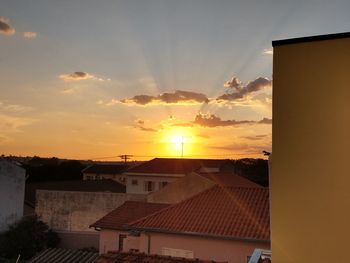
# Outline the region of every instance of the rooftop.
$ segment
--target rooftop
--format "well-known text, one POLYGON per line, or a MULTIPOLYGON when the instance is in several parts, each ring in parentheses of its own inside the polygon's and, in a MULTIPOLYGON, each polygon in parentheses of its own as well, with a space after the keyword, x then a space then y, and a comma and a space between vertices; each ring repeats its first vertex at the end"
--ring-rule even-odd
POLYGON ((109 229, 113 229, 120 230, 124 229, 124 225, 129 222, 142 218, 146 216, 154 213, 164 208, 170 206, 166 204, 153 203, 149 203, 133 201, 126 201, 125 203, 103 217, 90 226, 91 227, 109 229))
POLYGON ((231 172, 219 172, 217 173, 197 173, 201 176, 208 179, 218 185, 224 186, 239 187, 252 187, 250 188, 259 187, 259 188, 263 186, 261 186, 241 176, 235 174, 231 172))
POLYGON ((224 164, 230 160, 206 159, 197 159, 175 158, 156 158, 132 168, 127 171, 129 173, 147 173, 170 174, 184 174, 195 171, 202 167, 213 168, 220 168, 224 164))
POLYGON ((169 233, 178 234, 193 235, 226 239, 251 240, 269 242, 270 238, 269 209, 269 190, 265 188, 259 188, 227 187, 216 186, 200 193, 189 199, 163 209, 153 214, 130 223, 130 229, 152 232, 169 233))
POLYGON ((120 252, 109 252, 108 254, 104 254, 99 257, 96 263, 129 263, 133 262, 138 263, 191 263, 189 262, 196 263, 225 263, 223 262, 208 260, 192 259, 172 257, 168 256, 156 255, 150 255, 143 253, 120 252))
POLYGON ((320 41, 345 38, 350 38, 350 32, 344 32, 346 33, 341 33, 329 34, 312 36, 296 38, 289 39, 279 40, 272 41, 272 45, 273 47, 278 46, 292 44, 309 42, 320 41))
POLYGON ((73 263, 78 262, 91 263, 96 262, 96 260, 99 256, 100 255, 96 252, 91 252, 79 250, 73 250, 54 248, 50 248, 43 251, 29 261, 29 263, 46 263, 50 262, 61 263, 73 263))

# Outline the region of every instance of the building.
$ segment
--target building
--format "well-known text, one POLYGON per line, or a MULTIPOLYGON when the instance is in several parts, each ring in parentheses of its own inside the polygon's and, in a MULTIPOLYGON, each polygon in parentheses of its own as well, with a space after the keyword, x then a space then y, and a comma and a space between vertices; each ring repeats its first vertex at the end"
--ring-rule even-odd
POLYGON ((90 226, 90 227, 94 228, 99 231, 99 249, 100 255, 114 250, 123 251, 127 251, 131 250, 138 251, 139 244, 139 240, 138 236, 133 235, 128 232, 128 228, 125 227, 127 223, 144 217, 151 214, 169 206, 165 204, 150 203, 131 201, 126 201, 125 203, 103 217, 90 226))
POLYGON ((148 202, 165 203, 172 204, 180 202, 185 200, 199 193, 216 185, 236 187, 250 187, 252 188, 261 186, 241 176, 236 175, 231 172, 222 172, 206 173, 192 172, 182 177, 168 185, 158 191, 149 193, 147 197, 148 202))
POLYGON ((130 166, 123 164, 93 164, 82 170, 83 176, 83 180, 92 180, 111 179, 125 184, 125 177, 123 174, 130 166))
POLYGON ((306 262, 349 262, 349 257, 347 253, 350 233, 350 198, 349 185, 350 113, 349 108, 350 94, 349 81, 350 41, 350 33, 337 34, 273 41, 273 138, 272 193, 272 230, 272 252, 273 262, 289 263, 306 262))
POLYGON ((139 251, 144 253, 191 258, 199 258, 207 260, 226 261, 230 263, 238 263, 247 262, 255 248, 270 249, 269 190, 265 188, 252 188, 215 186, 203 192, 178 204, 172 205, 157 212, 128 224, 129 229, 135 234, 139 233, 139 251))
POLYGON ((213 261, 207 262, 209 261, 198 259, 189 259, 177 257, 164 256, 158 255, 151 255, 143 253, 122 252, 118 252, 114 251, 106 254, 101 255, 97 260, 96 263, 129 263, 133 262, 142 263, 194 263, 228 263, 224 262, 213 261))
POLYGON ((61 240, 59 247, 69 249, 79 249, 89 247, 95 247, 97 250, 99 246, 99 240, 98 233, 88 227, 94 222, 128 200, 145 201, 146 196, 138 194, 129 194, 125 193, 125 185, 110 179, 108 180, 98 180, 94 181, 90 180, 82 181, 63 181, 35 183, 30 184, 28 188, 28 198, 35 196, 35 213, 51 228, 58 233, 61 240))
POLYGON ((14 163, 3 158, 0 158, 0 223, 0 232, 7 230, 8 226, 13 223, 22 218, 23 214, 24 206, 25 177, 25 170, 14 163))
POLYGON ((160 190, 168 184, 175 181, 180 178, 193 171, 204 172, 218 172, 232 167, 230 160, 193 159, 187 159, 183 158, 179 159, 175 158, 156 158, 130 169, 124 173, 127 177, 126 181, 127 193, 136 193, 145 194, 160 190))

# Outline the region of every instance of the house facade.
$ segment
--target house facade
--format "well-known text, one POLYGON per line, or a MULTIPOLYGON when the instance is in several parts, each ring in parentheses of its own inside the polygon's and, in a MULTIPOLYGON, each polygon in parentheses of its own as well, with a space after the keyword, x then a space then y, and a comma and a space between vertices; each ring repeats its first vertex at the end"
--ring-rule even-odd
POLYGON ((13 163, 3 158, 0 158, 0 223, 0 232, 7 230, 8 226, 13 223, 22 218, 23 214, 24 206, 25 176, 26 173, 24 169, 13 163))
POLYGON ((125 172, 126 178, 127 193, 135 193, 146 194, 160 190, 167 185, 183 177, 187 174, 194 171, 207 172, 220 171, 221 167, 225 167, 230 165, 230 160, 193 159, 189 159, 183 158, 184 159, 170 158, 156 158, 132 168, 125 172))

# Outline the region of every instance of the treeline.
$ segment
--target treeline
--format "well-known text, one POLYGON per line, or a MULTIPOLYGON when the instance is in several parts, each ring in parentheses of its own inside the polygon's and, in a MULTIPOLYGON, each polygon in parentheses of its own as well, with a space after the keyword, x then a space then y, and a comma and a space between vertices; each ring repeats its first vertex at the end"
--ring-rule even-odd
POLYGON ((269 183, 268 161, 263 159, 258 159, 247 158, 243 159, 233 160, 235 173, 244 177, 260 185, 267 187, 269 183))
POLYGON ((80 180, 83 178, 82 171, 87 165, 79 161, 75 160, 61 160, 57 158, 46 158, 34 157, 29 161, 21 166, 26 169, 27 182, 52 181, 67 180, 80 180))

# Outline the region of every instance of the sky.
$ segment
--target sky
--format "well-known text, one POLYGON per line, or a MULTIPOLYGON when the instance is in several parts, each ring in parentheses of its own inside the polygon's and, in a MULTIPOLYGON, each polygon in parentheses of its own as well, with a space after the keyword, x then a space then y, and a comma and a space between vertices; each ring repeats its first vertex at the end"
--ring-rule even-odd
POLYGON ((272 40, 350 31, 350 1, 306 1, 194 0, 134 0, 116 1, 62 0, 0 1, 0 154, 13 155, 105 160, 117 160, 119 155, 130 154, 135 161, 157 157, 221 158, 263 157, 262 150, 271 151, 272 95, 272 40))

